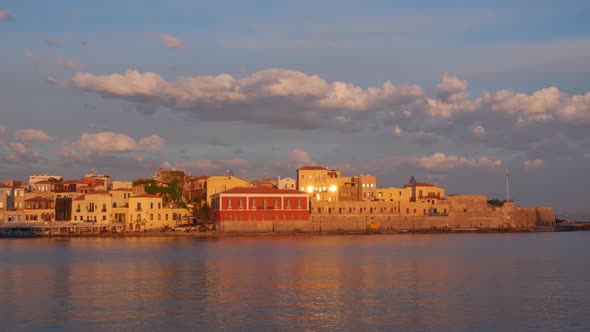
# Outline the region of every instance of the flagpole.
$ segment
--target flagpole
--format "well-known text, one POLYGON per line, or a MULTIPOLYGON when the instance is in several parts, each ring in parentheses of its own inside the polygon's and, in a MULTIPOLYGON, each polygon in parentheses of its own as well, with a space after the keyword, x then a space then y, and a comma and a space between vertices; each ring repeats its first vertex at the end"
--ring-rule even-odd
POLYGON ((506 201, 509 202, 510 202, 509 189, 509 173, 507 168, 506 171, 506 201))

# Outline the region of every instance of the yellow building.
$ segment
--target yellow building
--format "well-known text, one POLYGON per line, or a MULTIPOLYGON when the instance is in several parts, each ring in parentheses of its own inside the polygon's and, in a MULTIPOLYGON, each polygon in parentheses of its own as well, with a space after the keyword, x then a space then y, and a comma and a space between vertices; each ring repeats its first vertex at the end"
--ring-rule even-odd
POLYGON ((246 187, 251 186, 249 182, 241 178, 229 175, 224 176, 210 176, 206 181, 207 203, 211 207, 211 196, 218 193, 237 187, 246 187))
POLYGON ((36 196, 25 200, 25 208, 24 212, 25 216, 25 222, 50 222, 55 221, 55 203, 52 199, 45 197, 40 196, 36 196))
POLYGON ((130 188, 120 188, 109 191, 112 197, 112 211, 111 220, 114 222, 126 223, 128 214, 129 204, 129 200, 132 194, 133 190, 130 188))
POLYGON ((21 186, 13 186, 4 184, 0 184, 0 223, 9 222, 21 222, 25 220, 24 210, 25 188, 21 186))
POLYGON ((297 169, 297 186, 298 190, 308 193, 313 200, 318 201, 336 202, 339 198, 339 189, 342 184, 342 178, 339 170, 330 170, 327 168, 319 166, 305 166, 297 169))
POLYGON ((112 203, 112 195, 107 191, 94 191, 82 195, 72 200, 72 213, 73 221, 78 221, 100 223, 111 223, 112 203))
POLYGON ((127 230, 132 231, 139 231, 156 229, 160 229, 165 226, 173 227, 179 224, 189 223, 189 210, 180 208, 164 208, 162 197, 145 193, 130 197, 129 202, 127 225, 127 230))
POLYGON ((378 188, 376 191, 376 197, 378 201, 398 202, 409 202, 412 196, 412 192, 410 188, 401 188, 391 187, 389 188, 378 188))

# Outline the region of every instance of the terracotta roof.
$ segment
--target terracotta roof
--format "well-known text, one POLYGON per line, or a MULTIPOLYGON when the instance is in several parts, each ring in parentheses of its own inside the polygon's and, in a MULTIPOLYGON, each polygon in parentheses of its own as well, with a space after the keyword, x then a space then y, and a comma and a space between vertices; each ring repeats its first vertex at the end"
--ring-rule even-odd
POLYGON ((210 177, 206 175, 199 175, 201 176, 197 176, 196 179, 199 180, 203 179, 207 179, 210 177))
POLYGON ((81 201, 85 200, 85 195, 82 195, 73 199, 71 200, 74 201, 81 201))
POLYGON ((225 194, 232 194, 236 193, 251 194, 249 193, 256 194, 303 194, 308 195, 305 193, 297 190, 279 189, 274 188, 270 187, 236 187, 222 192, 220 193, 225 194))
POLYGON ((110 190, 111 191, 133 191, 133 189, 122 188, 119 188, 110 190))
POLYGON ((109 195, 110 193, 108 191, 104 190, 97 190, 99 191, 95 191, 87 193, 87 195, 96 195, 100 194, 105 195, 109 195))
POLYGON ((304 166, 297 169, 299 170, 297 171, 302 170, 329 170, 325 167, 319 166, 304 166))
POLYGON ((0 188, 11 188, 11 187, 2 183, 0 183, 0 188))
POLYGON ((135 195, 137 196, 132 196, 132 198, 160 198, 159 196, 150 194, 148 193, 143 193, 145 194, 135 195))
POLYGON ((53 200, 49 198, 38 196, 28 199, 26 199, 25 202, 53 202, 53 200))

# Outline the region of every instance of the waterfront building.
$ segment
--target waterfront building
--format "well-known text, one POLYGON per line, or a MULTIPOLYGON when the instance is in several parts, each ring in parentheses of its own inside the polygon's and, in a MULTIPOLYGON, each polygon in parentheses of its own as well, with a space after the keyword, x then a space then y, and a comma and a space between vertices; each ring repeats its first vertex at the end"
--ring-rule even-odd
POLYGON ((24 208, 25 190, 24 186, 12 186, 0 183, 0 223, 9 222, 20 222, 24 220, 24 208))
POLYGON ((129 206, 129 200, 132 195, 133 191, 132 189, 120 188, 118 189, 114 189, 109 191, 112 197, 112 211, 111 221, 121 223, 126 223, 128 214, 129 206))
POLYGON ((269 187, 237 187, 212 195, 212 217, 217 229, 224 230, 232 229, 235 230, 256 228, 254 224, 258 223, 264 227, 274 226, 274 223, 286 223, 296 221, 301 222, 305 222, 309 221, 309 195, 303 191, 278 189, 269 187), (226 223, 234 223, 229 225, 226 223))
POLYGON ((278 189, 291 190, 297 190, 297 180, 289 177, 282 178, 280 177, 278 178, 277 187, 278 189))
POLYGON ((352 177, 341 177, 342 181, 339 187, 339 201, 373 201, 377 199, 376 192, 376 177, 371 175, 364 175, 360 174, 352 177))
POLYGON ((211 197, 216 194, 233 188, 240 187, 248 187, 251 185, 248 181, 238 177, 229 174, 222 176, 210 176, 206 182, 206 186, 207 204, 211 207, 211 197))
POLYGON ((57 182, 62 180, 62 177, 58 175, 40 174, 36 174, 38 175, 33 175, 29 176, 29 178, 28 185, 31 186, 38 182, 52 180, 57 182))
POLYGON ((112 188, 112 182, 111 177, 110 175, 98 174, 92 171, 84 175, 82 179, 82 181, 86 183, 90 186, 96 186, 101 185, 105 187, 105 190, 108 190, 112 188))
POLYGON ((304 166, 297 169, 297 186, 298 190, 306 192, 311 197, 313 201, 324 201, 333 202, 338 201, 339 195, 339 189, 342 183, 341 175, 339 170, 329 170, 328 168, 320 166, 304 166))
POLYGON ((100 191, 93 191, 82 195, 72 200, 72 210, 73 221, 100 223, 110 223, 111 221, 112 197, 108 191, 102 190, 100 191))
POLYGON ((112 183, 112 190, 123 189, 132 189, 133 185, 131 181, 125 181, 113 180, 112 183))
POLYGON ((53 199, 46 197, 40 196, 36 196, 25 200, 25 208, 24 212, 25 216, 24 222, 50 222, 55 221, 55 203, 53 199))
POLYGON ((160 229, 165 226, 174 227, 180 224, 185 224, 190 222, 189 213, 189 209, 179 208, 175 208, 165 207, 163 201, 162 197, 145 193, 129 197, 129 205, 128 212, 129 216, 127 220, 127 230, 134 231, 140 231, 154 229, 160 229))
POLYGON ((185 176, 183 188, 183 194, 187 197, 190 202, 201 201, 202 204, 204 204, 206 200, 206 185, 208 177, 210 176, 202 175, 200 176, 185 176))

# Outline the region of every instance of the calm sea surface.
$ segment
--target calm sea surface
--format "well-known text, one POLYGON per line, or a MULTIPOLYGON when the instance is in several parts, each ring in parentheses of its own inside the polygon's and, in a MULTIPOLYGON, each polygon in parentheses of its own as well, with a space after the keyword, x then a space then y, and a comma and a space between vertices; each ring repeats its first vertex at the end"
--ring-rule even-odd
POLYGON ((590 325, 590 232, 562 233, 335 236, 259 237, 204 239, 186 237, 148 238, 0 239, 0 331, 41 330, 117 330, 140 331, 163 330, 330 330, 470 330, 589 331, 590 325))

